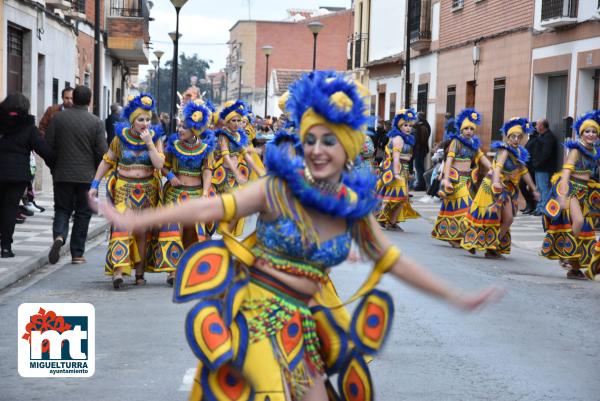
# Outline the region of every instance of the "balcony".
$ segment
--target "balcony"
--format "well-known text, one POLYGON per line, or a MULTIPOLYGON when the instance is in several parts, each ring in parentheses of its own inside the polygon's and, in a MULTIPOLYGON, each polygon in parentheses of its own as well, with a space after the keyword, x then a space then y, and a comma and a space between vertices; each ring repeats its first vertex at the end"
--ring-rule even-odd
POLYGON ((414 0, 409 2, 410 6, 408 13, 409 20, 408 27, 411 48, 417 51, 425 51, 429 49, 431 42, 430 17, 431 0, 414 0))
POLYGON ((70 1, 64 0, 46 0, 45 3, 49 8, 59 9, 62 10, 67 10, 71 9, 72 5, 70 1))
POLYGON ((110 7, 109 14, 107 18, 107 47, 112 57, 122 60, 126 65, 135 66, 148 63, 148 48, 146 44, 149 42, 149 12, 147 4, 147 0, 110 0, 110 7))
POLYGON ((577 0, 542 0, 541 21, 541 26, 547 28, 553 28, 573 24, 577 22, 577 0))

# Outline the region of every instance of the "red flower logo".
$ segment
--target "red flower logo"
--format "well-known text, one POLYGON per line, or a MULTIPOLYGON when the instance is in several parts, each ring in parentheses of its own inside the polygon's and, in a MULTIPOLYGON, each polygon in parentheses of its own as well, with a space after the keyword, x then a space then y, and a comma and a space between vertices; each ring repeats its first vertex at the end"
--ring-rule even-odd
MULTIPOLYGON (((40 308, 37 314, 30 317, 30 322, 26 326, 26 332, 21 338, 27 340, 31 345, 31 331, 37 331, 44 332, 50 330, 54 330, 60 333, 71 329, 72 326, 64 321, 64 317, 60 316, 57 316, 55 312, 51 311, 46 312, 43 308, 40 308)), ((50 344, 46 339, 42 343, 42 352, 48 352, 50 344)))

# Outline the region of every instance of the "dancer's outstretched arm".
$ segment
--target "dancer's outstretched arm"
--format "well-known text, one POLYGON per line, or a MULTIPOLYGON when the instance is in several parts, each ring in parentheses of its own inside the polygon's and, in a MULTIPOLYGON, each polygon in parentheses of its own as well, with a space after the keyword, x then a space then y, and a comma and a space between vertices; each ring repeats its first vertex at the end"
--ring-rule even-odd
MULTIPOLYGON (((97 203, 99 211, 115 226, 128 231, 138 231, 170 223, 189 224, 189 225, 202 222, 219 221, 224 218, 224 208, 221 196, 211 197, 193 198, 180 204, 157 208, 151 208, 137 211, 125 210, 122 214, 111 204, 103 200, 97 203)), ((262 212, 266 209, 265 180, 258 180, 238 190, 232 194, 236 204, 236 212, 234 218, 244 217, 258 212, 262 212)), ((90 200, 91 207, 95 208, 96 200, 90 200)))
MULTIPOLYGON (((489 302, 498 301, 503 295, 505 290, 495 287, 491 287, 477 292, 469 293, 463 293, 445 283, 437 277, 433 275, 420 265, 409 258, 401 254, 389 272, 402 281, 428 294, 442 299, 459 308, 466 310, 473 310, 478 308, 489 302)), ((373 216, 369 216, 374 232, 375 239, 380 244, 380 248, 384 250, 393 245, 380 229, 373 216)))

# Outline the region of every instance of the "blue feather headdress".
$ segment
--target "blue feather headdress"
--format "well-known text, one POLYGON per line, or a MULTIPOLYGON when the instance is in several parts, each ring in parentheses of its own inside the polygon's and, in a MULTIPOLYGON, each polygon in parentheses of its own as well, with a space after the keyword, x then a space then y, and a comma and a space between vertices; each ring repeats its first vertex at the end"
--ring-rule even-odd
POLYGON ((573 127, 577 136, 578 137, 579 137, 581 128, 582 128, 584 122, 588 120, 590 120, 594 121, 598 124, 600 124, 600 110, 592 110, 581 116, 576 120, 573 127))
POLYGON ((314 71, 304 75, 290 86, 290 94, 286 104, 286 109, 290 114, 291 119, 296 127, 299 127, 304 113, 310 109, 333 124, 342 124, 358 131, 367 123, 366 106, 356 84, 341 74, 331 71, 314 71))
POLYGON ((393 120, 392 127, 396 129, 397 129, 401 128, 398 126, 402 120, 409 123, 414 122, 417 120, 417 116, 415 110, 411 108, 407 108, 409 109, 402 109, 398 111, 393 120))
POLYGON ((183 115, 186 127, 193 130, 197 131, 201 131, 206 128, 209 122, 211 113, 210 109, 204 104, 199 100, 195 100, 187 103, 183 111, 183 115))
POLYGON ((266 144, 268 145, 272 143, 276 146, 281 147, 279 146, 289 145, 295 150, 296 154, 302 156, 303 152, 302 144, 297 134, 293 132, 283 129, 279 129, 275 134, 274 138, 266 144))
POLYGON ((514 117, 516 118, 512 118, 504 123, 501 129, 502 132, 506 137, 511 129, 512 128, 518 126, 520 127, 523 133, 528 135, 532 131, 533 127, 526 118, 520 118, 514 117))
POLYGON ((241 100, 237 100, 232 104, 223 108, 219 114, 219 116, 221 120, 225 120, 225 119, 230 113, 235 112, 241 116, 245 116, 247 110, 246 109, 245 103, 241 100))
POLYGON ((481 114, 472 108, 464 108, 455 119, 455 126, 459 133, 463 123, 465 119, 472 123, 473 125, 478 126, 481 124, 481 114))
POLYGON ((128 120, 133 112, 139 108, 151 112, 155 111, 155 101, 152 96, 148 93, 140 93, 131 100, 123 110, 122 116, 128 120))

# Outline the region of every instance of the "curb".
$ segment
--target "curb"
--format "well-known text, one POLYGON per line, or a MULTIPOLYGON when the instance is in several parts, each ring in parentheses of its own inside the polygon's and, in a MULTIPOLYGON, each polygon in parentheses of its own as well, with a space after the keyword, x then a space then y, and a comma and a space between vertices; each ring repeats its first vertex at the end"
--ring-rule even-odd
MULTIPOLYGON (((35 272, 48 264, 48 251, 40 251, 38 254, 32 257, 33 260, 28 260, 16 265, 6 274, 0 277, 0 290, 4 289, 35 272)), ((89 230, 86 242, 87 243, 99 236, 104 234, 109 225, 107 221, 89 230)), ((60 255, 63 256, 69 253, 68 248, 64 247, 61 251, 60 255)))

